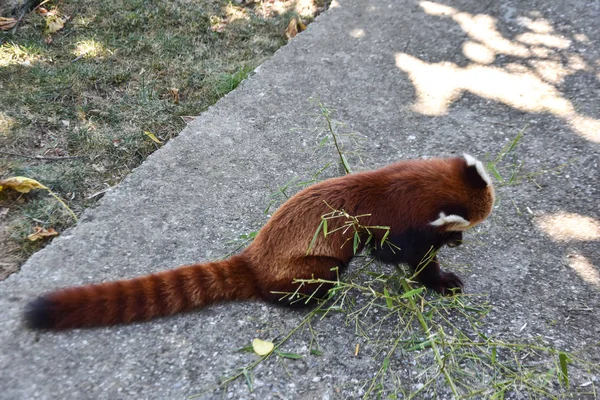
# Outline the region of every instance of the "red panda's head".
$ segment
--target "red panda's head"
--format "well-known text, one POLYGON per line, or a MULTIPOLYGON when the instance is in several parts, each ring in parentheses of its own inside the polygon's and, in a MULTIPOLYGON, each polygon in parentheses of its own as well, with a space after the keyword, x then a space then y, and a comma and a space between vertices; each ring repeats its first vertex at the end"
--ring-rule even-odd
POLYGON ((462 231, 474 226, 482 222, 491 214, 494 202, 494 190, 491 179, 481 162, 468 154, 463 154, 463 157, 448 160, 453 166, 452 192, 456 197, 452 200, 456 201, 455 206, 447 210, 440 210, 437 218, 429 224, 447 231, 462 231))

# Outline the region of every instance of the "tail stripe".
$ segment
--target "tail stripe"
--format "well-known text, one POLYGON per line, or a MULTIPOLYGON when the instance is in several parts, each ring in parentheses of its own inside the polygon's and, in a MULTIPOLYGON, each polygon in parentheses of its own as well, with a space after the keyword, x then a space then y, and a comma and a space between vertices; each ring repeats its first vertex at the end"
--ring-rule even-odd
POLYGON ((132 279, 129 285, 130 294, 125 297, 124 312, 124 322, 128 322, 140 319, 145 319, 146 315, 146 300, 144 294, 144 287, 139 279, 132 279))
POLYGON ((160 278, 162 278, 166 292, 165 298, 169 309, 169 314, 177 310, 187 310, 188 303, 183 282, 182 281, 183 277, 180 270, 175 270, 161 275, 160 278))
POLYGON ((209 270, 209 283, 211 288, 210 293, 220 294, 227 286, 227 282, 229 275, 225 270, 218 268, 209 270))
POLYGON ((90 285, 86 291, 88 294, 89 302, 88 311, 86 314, 86 321, 91 324, 100 317, 102 324, 110 324, 115 314, 115 305, 110 298, 113 290, 106 291, 102 285, 90 285))
POLYGON ((192 275, 194 284, 198 289, 196 293, 201 303, 207 303, 212 296, 211 280, 208 273, 205 271, 194 270, 192 275))
MULTIPOLYGON (((115 282, 115 287, 110 297, 114 297, 114 301, 113 306, 114 310, 111 316, 109 323, 116 323, 113 321, 122 321, 126 315, 125 316, 126 308, 126 302, 128 295, 127 290, 128 290, 127 286, 122 282, 115 282)), ((111 306, 112 299, 109 298, 108 301, 107 307, 111 306)))
MULTIPOLYGON (((82 303, 87 305, 83 311, 82 316, 83 316, 84 324, 87 325, 92 321, 99 318, 103 319, 106 312, 103 297, 103 290, 97 285, 92 285, 88 286, 84 286, 81 291, 73 288, 73 294, 78 297, 82 303)), ((65 320, 65 324, 68 325, 72 323, 74 318, 73 316, 69 315, 70 317, 65 320)), ((75 308, 71 303, 67 303, 67 307, 72 310, 75 308)))
POLYGON ((167 306, 164 300, 164 295, 162 286, 162 282, 154 273, 148 277, 148 288, 147 286, 149 305, 150 305, 149 310, 146 316, 148 319, 156 315, 163 315, 167 311, 166 306, 167 306))
POLYGON ((187 298, 191 306, 195 306, 205 304, 204 298, 202 292, 203 287, 197 277, 201 275, 196 269, 192 268, 182 268, 183 286, 183 292, 186 293, 187 298))

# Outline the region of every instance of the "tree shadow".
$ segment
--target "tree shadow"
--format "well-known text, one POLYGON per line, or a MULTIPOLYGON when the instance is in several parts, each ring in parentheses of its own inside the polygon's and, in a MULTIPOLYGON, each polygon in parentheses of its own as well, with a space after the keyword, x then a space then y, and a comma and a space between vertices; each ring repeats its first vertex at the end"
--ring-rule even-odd
POLYGON ((556 32, 551 22, 541 16, 540 12, 532 12, 526 16, 518 17, 517 22, 524 31, 509 39, 499 31, 497 19, 487 14, 474 14, 449 6, 429 1, 422 1, 418 4, 426 14, 454 21, 468 37, 460 46, 463 54, 469 61, 464 66, 451 61, 428 62, 405 52, 396 52, 395 63, 398 68, 408 74, 416 91, 416 100, 412 106, 413 110, 423 115, 436 116, 447 114, 449 107, 466 92, 507 105, 515 109, 531 113, 548 113, 565 122, 578 135, 594 143, 600 143, 600 121, 581 112, 565 95, 565 80, 575 74, 599 75, 598 67, 585 60, 578 54, 569 50, 576 42, 584 46, 590 41, 584 34, 574 34, 570 39, 556 32))

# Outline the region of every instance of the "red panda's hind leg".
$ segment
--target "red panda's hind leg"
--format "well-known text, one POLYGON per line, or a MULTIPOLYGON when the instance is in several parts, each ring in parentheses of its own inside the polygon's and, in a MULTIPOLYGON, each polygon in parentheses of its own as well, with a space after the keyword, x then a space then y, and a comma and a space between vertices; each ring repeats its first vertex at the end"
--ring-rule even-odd
POLYGON ((315 302, 326 298, 330 289, 334 287, 339 276, 345 268, 345 264, 341 261, 335 258, 318 256, 307 256, 293 261, 299 264, 283 267, 290 271, 302 271, 291 274, 288 278, 272 281, 262 289, 262 295, 265 300, 281 305, 293 307, 302 307, 315 304, 315 302))
POLYGON ((424 286, 444 295, 449 295, 462 292, 464 285, 461 279, 455 274, 451 272, 446 272, 441 269, 437 257, 433 257, 424 267, 421 261, 408 263, 413 271, 420 271, 416 277, 424 286))

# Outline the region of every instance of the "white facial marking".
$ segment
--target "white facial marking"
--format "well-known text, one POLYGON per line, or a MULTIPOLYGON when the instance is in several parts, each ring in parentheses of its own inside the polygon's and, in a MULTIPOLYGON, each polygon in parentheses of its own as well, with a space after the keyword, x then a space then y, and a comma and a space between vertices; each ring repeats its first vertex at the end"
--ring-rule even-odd
POLYGON ((458 215, 450 214, 452 215, 447 215, 443 212, 440 211, 439 218, 430 223, 430 225, 437 226, 452 225, 452 230, 462 230, 467 228, 470 226, 470 222, 462 217, 458 215))
POLYGON ((464 153, 463 156, 468 166, 475 166, 476 169, 478 173, 485 182, 486 182, 487 186, 490 186, 492 182, 483 165, 481 162, 468 154, 464 153))

